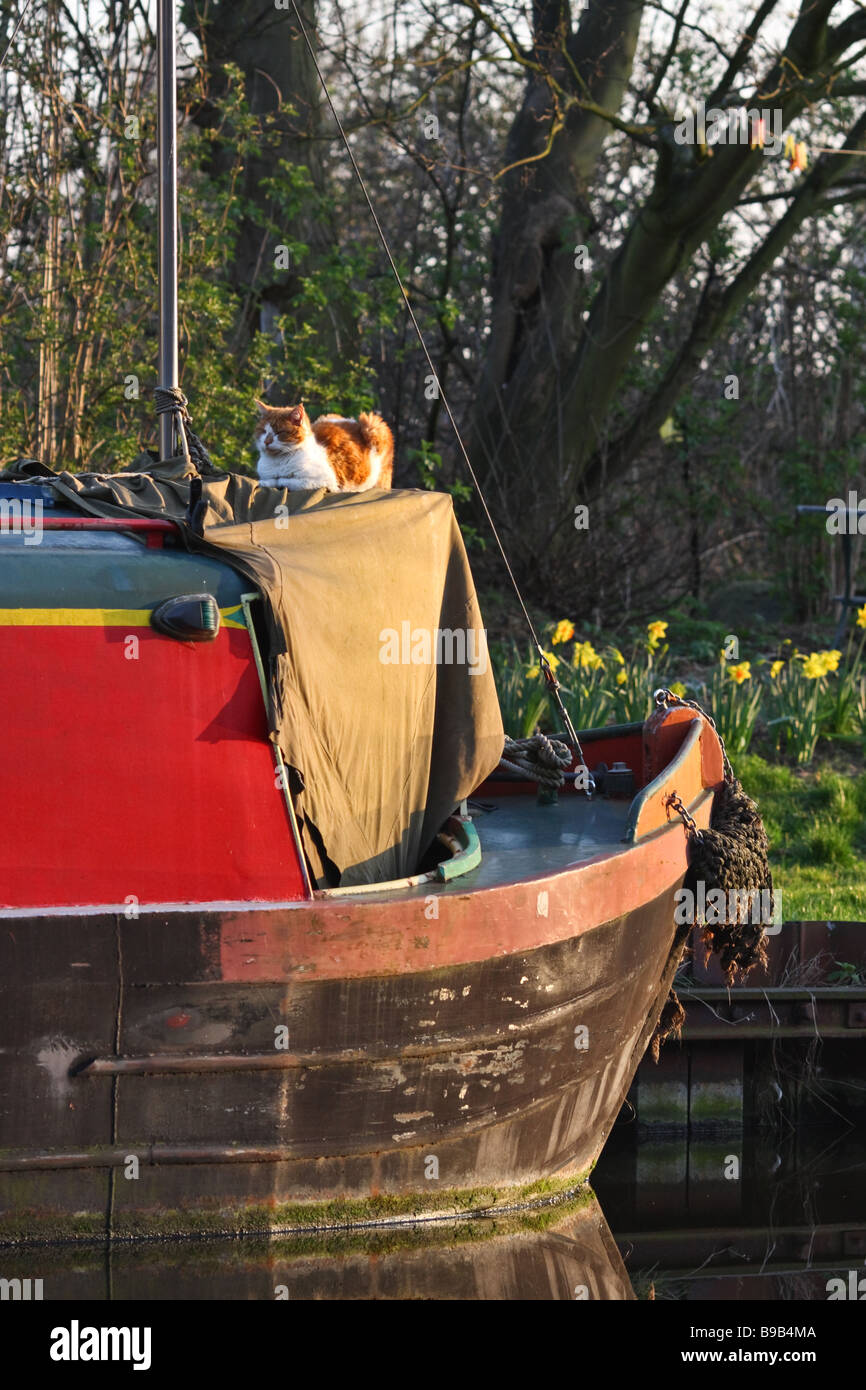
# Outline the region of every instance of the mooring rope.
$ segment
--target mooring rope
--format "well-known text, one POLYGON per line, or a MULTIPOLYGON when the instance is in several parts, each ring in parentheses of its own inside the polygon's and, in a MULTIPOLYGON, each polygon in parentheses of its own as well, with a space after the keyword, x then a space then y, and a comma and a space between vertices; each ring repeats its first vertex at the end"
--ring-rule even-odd
POLYGON ((565 771, 571 766, 572 752, 565 743, 539 732, 529 738, 514 740, 506 736, 503 755, 498 766, 527 779, 542 783, 554 789, 563 785, 565 771))
MULTIPOLYGON (((470 459, 448 399, 441 384, 421 329, 416 318, 371 198, 329 91, 314 48, 303 22, 296 0, 291 1, 299 30, 312 60, 329 107, 362 192, 412 325, 437 387, 438 393, 455 435, 462 456, 502 559, 538 656, 540 669, 561 717, 579 765, 586 766, 576 731, 560 695, 560 685, 543 650, 482 489, 470 459)), ((583 787, 590 797, 596 785, 587 767, 583 787)))

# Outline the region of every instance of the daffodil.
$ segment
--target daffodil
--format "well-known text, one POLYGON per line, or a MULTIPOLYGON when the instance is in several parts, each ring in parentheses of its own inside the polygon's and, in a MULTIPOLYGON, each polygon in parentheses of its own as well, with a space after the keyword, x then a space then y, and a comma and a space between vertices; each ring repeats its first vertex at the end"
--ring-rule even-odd
POLYGON ((686 686, 681 682, 674 682, 670 687, 671 693, 680 698, 686 697, 686 686))
POLYGON ((863 628, 866 628, 866 603, 862 607, 857 610, 856 626, 863 628))
POLYGON ((665 637, 669 625, 668 622, 657 620, 650 623, 647 628, 649 648, 654 651, 665 637))
POLYGON ((770 668, 770 675, 771 679, 775 679, 786 663, 782 660, 778 659, 772 662, 770 668))
POLYGON ((591 670, 604 669, 604 662, 591 643, 588 641, 575 643, 572 660, 574 667, 579 670, 584 669, 591 670))
POLYGON ((751 678, 751 663, 748 661, 744 661, 730 667, 728 672, 729 677, 739 686, 751 678))
POLYGON ((820 653, 812 653, 804 659, 803 668, 803 675, 810 679, 817 679, 822 677, 825 673, 824 664, 820 653))
POLYGON ((627 680, 627 674, 624 669, 620 669, 617 673, 615 678, 617 686, 621 686, 625 684, 627 680))
POLYGON ((835 650, 825 651, 820 654, 823 661, 825 674, 838 671, 839 664, 841 657, 841 651, 835 650))
POLYGON ((552 637, 552 645, 560 645, 569 641, 574 637, 575 631, 573 623, 568 620, 561 620, 557 624, 552 637))

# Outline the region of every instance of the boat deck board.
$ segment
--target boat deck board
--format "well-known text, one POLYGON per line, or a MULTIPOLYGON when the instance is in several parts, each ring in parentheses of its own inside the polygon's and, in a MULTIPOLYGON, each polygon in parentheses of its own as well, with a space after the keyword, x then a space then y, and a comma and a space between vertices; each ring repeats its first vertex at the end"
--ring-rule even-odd
MULTIPOLYGON (((433 892, 437 894, 460 894, 527 879, 538 878, 603 854, 620 853, 626 849, 624 838, 630 804, 628 800, 608 800, 598 797, 588 801, 586 797, 569 789, 553 805, 538 805, 533 794, 483 797, 484 811, 473 807, 473 821, 481 842, 482 860, 478 867, 447 883, 424 883, 404 891, 407 898, 423 898, 433 892)), ((375 899, 380 894, 370 893, 363 896, 375 899)))

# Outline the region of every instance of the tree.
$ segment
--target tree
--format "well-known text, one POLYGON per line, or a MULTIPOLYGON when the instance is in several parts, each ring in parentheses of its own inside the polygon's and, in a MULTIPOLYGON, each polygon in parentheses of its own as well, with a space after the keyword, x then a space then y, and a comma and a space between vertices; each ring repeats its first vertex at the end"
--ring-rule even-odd
MULTIPOLYGON (((575 26, 568 0, 544 0, 533 5, 531 45, 523 47, 497 12, 470 0, 469 7, 496 35, 525 76, 523 100, 513 122, 505 153, 501 217, 493 257, 491 327, 470 428, 473 455, 496 496, 497 509, 520 552, 523 572, 545 588, 570 550, 573 505, 622 483, 675 405, 686 382, 804 222, 834 206, 859 155, 820 154, 808 174, 776 194, 787 208, 771 220, 730 274, 711 257, 676 345, 636 398, 629 378, 638 346, 677 276, 694 272, 697 252, 708 249, 749 188, 767 174, 763 149, 740 143, 677 142, 675 113, 665 108, 659 94, 677 60, 691 4, 681 1, 665 51, 635 88, 634 65, 639 24, 647 6, 634 0, 589 0, 575 26), (627 150, 619 177, 639 156, 648 172, 647 185, 614 246, 595 240, 591 197, 600 154, 613 137, 627 150), (595 274, 586 274, 585 261, 596 261, 595 274)), ((845 66, 866 36, 866 12, 861 10, 833 25, 834 0, 805 0, 779 52, 755 75, 758 37, 778 6, 764 0, 733 50, 716 56, 716 80, 692 94, 709 108, 773 107, 787 127, 804 108, 866 92, 866 84, 852 80, 845 66)), ((855 152, 866 133, 866 114, 859 113, 837 144, 855 152)))

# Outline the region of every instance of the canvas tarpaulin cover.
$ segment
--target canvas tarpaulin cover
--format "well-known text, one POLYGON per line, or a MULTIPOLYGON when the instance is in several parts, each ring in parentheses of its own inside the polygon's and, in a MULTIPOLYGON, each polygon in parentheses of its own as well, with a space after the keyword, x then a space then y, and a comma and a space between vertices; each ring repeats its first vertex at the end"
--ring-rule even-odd
POLYGON ((48 483, 62 501, 103 518, 131 515, 167 518, 179 523, 187 547, 220 556, 247 575, 265 600, 271 695, 271 732, 292 772, 292 788, 305 848, 319 884, 378 882, 411 874, 450 812, 496 767, 503 749, 503 729, 474 586, 450 497, 425 491, 373 491, 362 494, 288 491, 263 487, 247 476, 213 471, 202 474, 201 537, 186 522, 194 470, 178 458, 120 474, 53 473, 43 465, 25 462, 2 476, 48 483))

